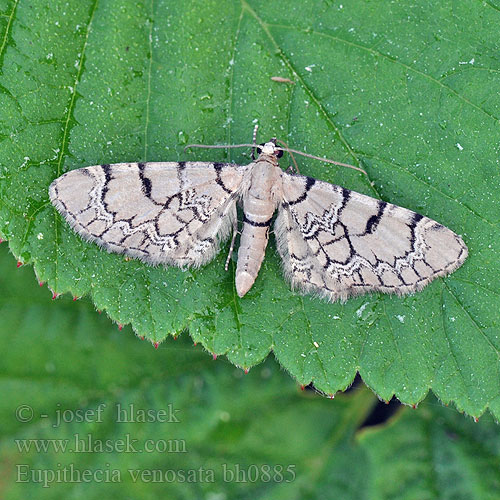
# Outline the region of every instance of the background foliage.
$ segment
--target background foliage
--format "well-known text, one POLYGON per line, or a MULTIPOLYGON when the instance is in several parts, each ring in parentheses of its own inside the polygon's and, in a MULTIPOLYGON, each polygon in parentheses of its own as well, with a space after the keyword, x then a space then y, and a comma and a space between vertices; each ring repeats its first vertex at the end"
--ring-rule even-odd
POLYGON ((272 348, 279 363, 302 384, 311 383, 329 395, 349 386, 357 372, 380 397, 389 400, 394 393, 404 403, 417 404, 431 388, 441 400, 477 417, 488 408, 497 418, 500 414, 498 294, 500 277, 499 93, 498 6, 495 2, 418 2, 246 1, 189 2, 108 0, 48 1, 0 0, 0 233, 20 262, 32 264, 37 275, 54 293, 89 294, 95 306, 120 324, 131 324, 136 332, 155 344, 188 328, 193 339, 214 354, 224 354, 231 363, 247 369, 264 360, 272 348), (248 163, 245 153, 227 151, 182 153, 187 142, 218 143, 248 142, 255 122, 260 124, 261 138, 277 135, 298 149, 364 166, 371 182, 353 171, 309 161, 301 162, 301 172, 422 212, 462 234, 471 252, 466 264, 448 279, 436 281, 419 295, 402 298, 372 295, 333 305, 292 293, 282 278, 273 244, 268 250, 266 262, 252 291, 241 301, 234 291, 234 269, 223 272, 224 251, 211 264, 197 271, 151 268, 104 252, 79 240, 49 204, 47 188, 52 180, 69 169, 100 163, 146 160, 231 160, 248 163), (289 77, 295 84, 272 82, 271 76, 289 77))

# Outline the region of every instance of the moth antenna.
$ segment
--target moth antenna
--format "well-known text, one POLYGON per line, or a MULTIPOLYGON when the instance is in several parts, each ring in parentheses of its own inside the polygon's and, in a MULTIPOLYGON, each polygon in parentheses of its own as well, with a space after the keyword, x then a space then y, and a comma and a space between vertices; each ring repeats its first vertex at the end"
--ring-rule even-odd
POLYGON ((256 141, 257 137, 257 133, 259 126, 257 123, 254 128, 252 140, 254 147, 253 145, 252 152, 252 159, 255 160, 256 158, 255 159, 256 145, 257 147, 256 141))
MULTIPOLYGON (((277 139, 276 140, 276 141, 284 146, 289 155, 293 162, 295 169, 296 173, 300 174, 300 172, 296 161, 288 146, 284 141, 277 139)), ((280 149, 282 150, 283 149, 279 148, 280 149)))
MULTIPOLYGON (((332 164, 349 168, 359 171, 368 176, 367 172, 363 169, 349 164, 343 163, 328 159, 319 157, 296 150, 288 148, 287 147, 287 151, 293 153, 324 162, 330 163, 332 164)), ((277 148, 283 151, 283 148, 277 148)))
POLYGON ((187 145, 184 149, 184 153, 187 149, 194 148, 219 149, 230 148, 239 148, 243 147, 258 148, 262 149, 262 146, 258 145, 248 144, 226 145, 213 145, 193 144, 189 144, 191 145, 187 145))
POLYGON ((253 134, 252 141, 254 145, 255 147, 256 145, 257 134, 259 126, 257 123, 254 128, 253 134))

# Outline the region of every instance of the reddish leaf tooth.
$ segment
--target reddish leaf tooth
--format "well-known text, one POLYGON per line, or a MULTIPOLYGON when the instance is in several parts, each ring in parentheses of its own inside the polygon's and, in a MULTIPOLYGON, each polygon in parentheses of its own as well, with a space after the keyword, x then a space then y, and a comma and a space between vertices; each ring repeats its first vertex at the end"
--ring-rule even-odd
POLYGON ((23 264, 23 262, 19 261, 17 261, 17 268, 21 267, 23 264))
POLYGON ((159 344, 160 343, 156 342, 152 345, 154 345, 155 349, 158 349, 159 344))
POLYGON ((214 362, 217 358, 217 354, 213 353, 212 354, 214 362))

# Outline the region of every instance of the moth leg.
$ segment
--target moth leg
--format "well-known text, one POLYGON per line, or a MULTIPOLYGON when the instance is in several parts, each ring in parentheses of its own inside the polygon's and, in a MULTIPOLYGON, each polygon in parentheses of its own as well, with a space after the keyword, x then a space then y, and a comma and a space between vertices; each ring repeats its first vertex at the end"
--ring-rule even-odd
POLYGON ((225 264, 225 271, 228 271, 229 262, 230 262, 234 248, 234 245, 236 237, 238 233, 238 222, 237 218, 235 218, 233 224, 233 233, 232 237, 229 251, 225 264))

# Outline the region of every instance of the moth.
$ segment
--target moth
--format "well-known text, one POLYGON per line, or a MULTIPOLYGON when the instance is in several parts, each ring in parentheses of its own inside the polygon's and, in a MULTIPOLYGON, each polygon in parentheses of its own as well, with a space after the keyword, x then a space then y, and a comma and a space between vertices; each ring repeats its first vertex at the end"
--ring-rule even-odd
POLYGON ((110 252, 120 253, 152 264, 199 267, 211 260, 233 232, 228 264, 238 228, 237 203, 242 205, 243 217, 235 277, 236 291, 241 298, 249 291, 256 279, 264 257, 274 214, 277 210, 274 233, 285 276, 295 290, 320 296, 330 301, 345 300, 351 296, 374 291, 401 294, 411 293, 421 289, 435 278, 449 274, 460 266, 469 253, 461 237, 437 222, 410 210, 313 178, 282 170, 277 162, 283 151, 272 139, 260 147, 259 157, 247 165, 212 162, 164 162, 126 163, 91 166, 67 172, 52 182, 49 189, 50 199, 59 212, 83 239, 95 242, 110 252))

